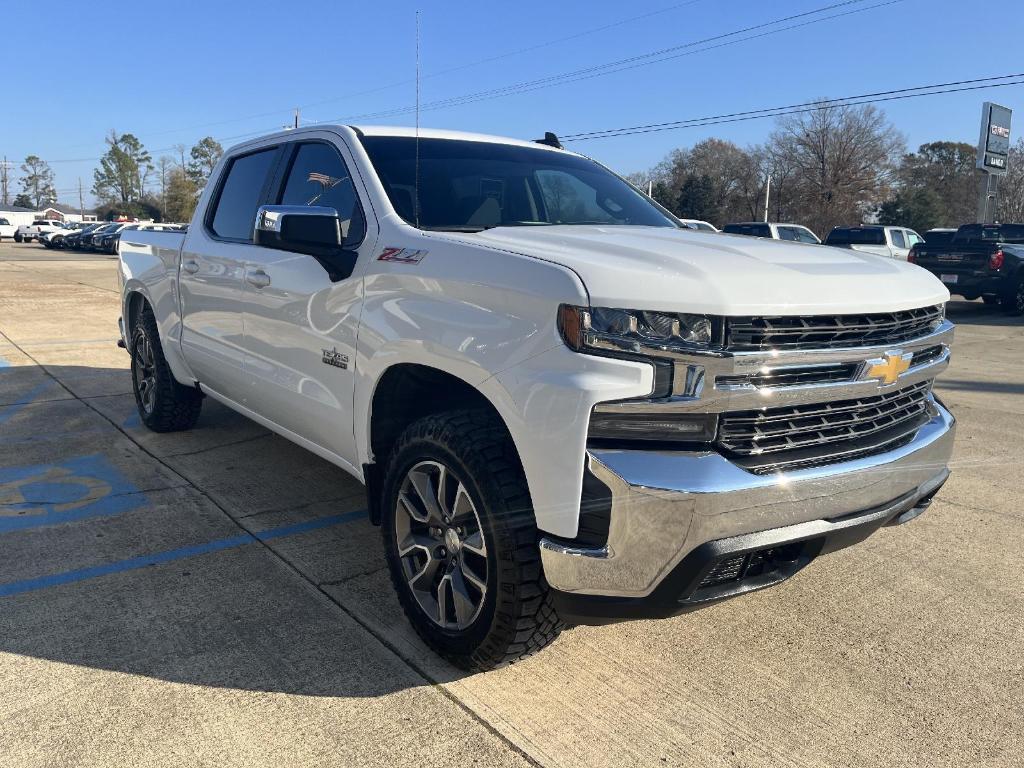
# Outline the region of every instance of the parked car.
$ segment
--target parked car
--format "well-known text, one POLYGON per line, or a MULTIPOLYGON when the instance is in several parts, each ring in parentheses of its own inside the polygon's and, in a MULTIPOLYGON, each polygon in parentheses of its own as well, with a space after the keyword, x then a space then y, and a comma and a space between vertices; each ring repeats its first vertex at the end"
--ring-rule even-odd
POLYGON ((106 225, 102 221, 88 224, 82 228, 65 235, 62 241, 62 245, 66 249, 82 250, 88 248, 89 239, 93 232, 106 225))
POLYGON ((1024 314, 1024 224, 1003 224, 999 225, 970 224, 961 226, 947 244, 934 245, 929 241, 916 244, 907 259, 938 276, 950 292, 971 300, 981 297, 988 304, 1000 304, 1004 310, 1013 315, 1024 314))
POLYGON ((751 222, 726 224, 721 231, 725 233, 814 244, 821 244, 820 239, 809 229, 801 225, 784 223, 751 222))
POLYGON ((63 240, 66 235, 71 233, 71 229, 63 229, 42 233, 38 238, 38 242, 48 249, 58 249, 63 248, 63 240))
POLYGON ((61 231, 65 229, 63 222, 56 220, 36 220, 30 225, 23 225, 18 228, 15 233, 14 238, 16 242, 29 242, 33 240, 37 240, 43 234, 49 232, 61 231))
POLYGON ((679 219, 683 224, 690 228, 702 231, 719 232, 719 230, 713 225, 706 221, 694 219, 679 219))
POLYGON ((949 294, 937 278, 909 264, 821 248, 811 258, 800 244, 695 237, 644 195, 592 159, 549 145, 448 131, 317 125, 254 139, 226 151, 201 195, 188 233, 138 230, 120 242, 121 329, 141 421, 156 433, 188 429, 198 421, 205 394, 341 467, 366 485, 369 521, 380 525, 387 566, 404 612, 424 640, 453 662, 478 670, 508 663, 548 645, 565 621, 595 623, 675 614, 781 582, 819 556, 921 515, 948 476, 955 420, 931 392, 933 378, 948 366, 953 329, 943 314, 949 294))
POLYGON ((848 248, 898 259, 905 261, 912 246, 925 240, 914 230, 901 227, 876 225, 861 225, 852 227, 834 227, 825 240, 826 245, 848 248))
POLYGON ((97 229, 91 232, 89 236, 82 241, 85 249, 93 251, 102 251, 104 247, 102 243, 104 236, 120 231, 127 224, 119 222, 111 222, 103 225, 97 229))
POLYGON ((93 237, 93 250, 103 253, 110 254, 116 254, 120 233, 130 224, 124 223, 117 223, 107 228, 101 232, 97 232, 93 237))
POLYGON ((15 225, 11 224, 7 218, 0 217, 0 242, 4 237, 14 239, 17 228, 15 225))

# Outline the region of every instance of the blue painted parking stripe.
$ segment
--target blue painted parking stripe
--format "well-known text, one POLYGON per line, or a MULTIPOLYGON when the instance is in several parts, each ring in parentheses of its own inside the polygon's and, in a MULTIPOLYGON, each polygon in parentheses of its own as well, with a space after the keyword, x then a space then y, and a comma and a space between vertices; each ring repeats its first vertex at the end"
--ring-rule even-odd
POLYGON ((4 357, 0 356, 0 369, 10 367, 11 363, 6 359, 4 357))
POLYGON ((251 534, 247 533, 199 544, 136 557, 112 563, 64 572, 0 585, 0 597, 9 596, 141 568, 242 546, 260 541, 267 541, 320 529, 365 518, 367 513, 364 509, 290 525, 282 526, 251 534))

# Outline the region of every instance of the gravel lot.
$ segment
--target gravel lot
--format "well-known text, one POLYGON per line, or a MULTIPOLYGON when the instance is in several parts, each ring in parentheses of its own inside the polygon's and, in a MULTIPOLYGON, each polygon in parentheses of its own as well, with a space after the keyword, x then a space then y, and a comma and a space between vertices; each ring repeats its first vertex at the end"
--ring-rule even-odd
POLYGON ((929 512, 908 526, 884 529, 860 546, 823 558, 783 585, 671 620, 572 629, 543 654, 502 671, 468 676, 436 660, 408 628, 392 594, 376 529, 365 520, 363 489, 340 470, 209 400, 195 431, 159 436, 140 427, 131 391, 126 353, 116 347, 118 310, 115 262, 3 242, 0 256, 0 766, 364 765, 993 766, 1024 765, 1024 569, 1020 568, 1024 501, 1020 480, 1024 426, 1024 325, 977 302, 953 301, 948 312, 958 327, 953 362, 937 389, 960 421, 953 476, 929 512))

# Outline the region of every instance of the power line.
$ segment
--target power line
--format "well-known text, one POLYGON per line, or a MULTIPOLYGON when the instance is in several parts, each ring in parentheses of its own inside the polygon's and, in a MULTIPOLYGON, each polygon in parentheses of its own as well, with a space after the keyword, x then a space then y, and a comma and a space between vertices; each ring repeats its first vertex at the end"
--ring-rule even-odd
MULTIPOLYGON (((706 0, 688 0, 659 9, 632 16, 607 24, 583 30, 572 34, 468 62, 435 72, 422 75, 422 79, 431 79, 528 53, 555 45, 620 27, 624 25, 667 13, 705 1, 706 0)), ((195 130, 279 115, 287 111, 286 108, 264 112, 149 133, 150 137, 195 130)), ((300 105, 299 109, 307 109, 348 99, 372 94, 411 84, 412 80, 406 79, 367 89, 348 93, 300 105)), ((257 132, 247 133, 240 136, 258 135, 267 131, 262 130, 257 132)), ((78 144, 70 147, 96 146, 96 144, 78 144)), ((66 162, 78 162, 89 159, 73 159, 66 162)))
MULTIPOLYGON (((835 19, 900 3, 907 0, 890 0, 773 29, 767 28, 837 9, 862 4, 868 0, 843 0, 821 7, 702 39, 636 55, 627 58, 534 80, 428 103, 420 105, 421 111, 430 111, 473 103, 485 100, 535 91, 544 88, 586 80, 745 42, 835 19), (746 34, 767 29, 757 34, 746 34)), ((397 116, 414 112, 416 107, 403 107, 384 111, 345 116, 323 121, 327 123, 397 116)), ((220 138, 220 142, 266 134, 267 128, 220 138)), ((88 162, 100 159, 96 157, 53 160, 49 163, 88 162)), ((153 154, 174 150, 172 146, 153 150, 153 154)), ((508 55, 515 55, 527 49, 521 49, 508 55)))
POLYGON ((871 93, 832 99, 821 99, 798 104, 675 121, 562 135, 560 139, 567 142, 576 142, 665 131, 693 127, 699 127, 810 112, 823 108, 862 105, 952 93, 1010 86, 1024 84, 1024 79, 1011 79, 1024 77, 1024 73, 1008 75, 982 78, 871 93), (1009 82, 991 82, 998 80, 1009 80, 1009 82))
MULTIPOLYGON (((907 0, 890 0, 773 29, 767 28, 848 6, 861 4, 868 0, 844 0, 812 10, 678 45, 555 75, 440 100, 421 105, 421 110, 433 110, 458 106, 501 97, 520 94, 608 75, 704 52, 797 29, 826 21, 901 3, 907 0), (768 30, 755 34, 747 34, 759 30, 768 30)), ((409 106, 389 110, 344 116, 326 122, 390 117, 407 114, 413 110, 409 106)))

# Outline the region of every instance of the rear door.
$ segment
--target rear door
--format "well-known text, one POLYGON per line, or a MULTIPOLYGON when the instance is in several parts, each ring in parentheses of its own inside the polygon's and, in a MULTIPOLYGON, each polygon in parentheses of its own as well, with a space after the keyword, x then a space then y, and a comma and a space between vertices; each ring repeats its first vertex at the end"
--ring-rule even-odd
POLYGON ((252 242, 256 211, 267 195, 281 149, 275 145, 234 157, 224 165, 204 221, 190 229, 183 248, 179 282, 183 318, 182 347, 185 358, 202 385, 236 402, 245 403, 248 391, 244 373, 242 292, 245 264, 255 246, 252 242))
POLYGON ((907 237, 906 230, 899 228, 892 228, 888 230, 890 250, 892 257, 902 260, 906 260, 911 245, 908 241, 907 237))
POLYGON ((376 225, 359 200, 362 192, 349 170, 356 167, 346 147, 327 131, 288 145, 271 204, 328 207, 337 210, 347 232, 344 248, 360 253, 353 275, 332 283, 325 268, 313 256, 268 248, 251 248, 245 265, 244 310, 246 368, 251 384, 249 407, 271 421, 355 465, 357 461, 353 432, 353 402, 356 335, 362 298, 362 283, 359 272, 376 240, 376 225))

